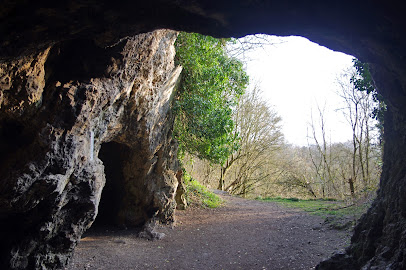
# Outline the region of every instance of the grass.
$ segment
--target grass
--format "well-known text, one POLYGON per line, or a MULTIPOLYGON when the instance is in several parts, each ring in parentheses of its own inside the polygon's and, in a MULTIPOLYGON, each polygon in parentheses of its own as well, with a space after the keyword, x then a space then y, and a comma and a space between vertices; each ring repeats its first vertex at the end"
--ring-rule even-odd
POLYGON ((315 199, 305 200, 294 198, 283 198, 278 197, 274 198, 256 198, 259 200, 267 202, 275 202, 284 206, 292 208, 300 209, 309 213, 323 217, 325 219, 325 223, 329 224, 332 228, 339 229, 347 229, 353 227, 362 214, 366 212, 366 211, 371 204, 367 203, 348 205, 345 202, 332 199, 315 199))
POLYGON ((201 207, 210 208, 216 208, 220 206, 223 202, 221 198, 209 190, 204 186, 187 174, 185 173, 184 178, 186 189, 185 195, 188 205, 192 205, 201 207))

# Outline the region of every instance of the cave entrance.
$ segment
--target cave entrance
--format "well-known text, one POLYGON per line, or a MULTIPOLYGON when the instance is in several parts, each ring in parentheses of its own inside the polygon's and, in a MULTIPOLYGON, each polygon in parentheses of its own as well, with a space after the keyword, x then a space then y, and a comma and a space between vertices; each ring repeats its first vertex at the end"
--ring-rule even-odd
POLYGON ((128 146, 115 142, 109 142, 101 145, 101 148, 99 153, 99 157, 103 162, 105 169, 106 184, 103 189, 98 209, 98 214, 92 227, 103 226, 109 226, 120 225, 118 221, 118 215, 122 205, 122 200, 125 193, 123 168, 129 151, 128 146))
POLYGON ((381 135, 378 120, 372 117, 374 111, 382 106, 374 98, 372 93, 355 90, 352 78, 361 79, 354 65, 356 62, 353 56, 331 50, 300 36, 283 37, 263 35, 255 35, 241 38, 227 45, 227 53, 243 62, 253 85, 249 86, 235 110, 234 122, 241 140, 240 149, 230 157, 222 168, 213 166, 208 162, 192 158, 184 163, 187 171, 192 177, 205 185, 225 190, 233 194, 251 197, 279 197, 309 199, 334 199, 350 204, 359 199, 367 201, 374 196, 379 185, 382 158, 381 135))

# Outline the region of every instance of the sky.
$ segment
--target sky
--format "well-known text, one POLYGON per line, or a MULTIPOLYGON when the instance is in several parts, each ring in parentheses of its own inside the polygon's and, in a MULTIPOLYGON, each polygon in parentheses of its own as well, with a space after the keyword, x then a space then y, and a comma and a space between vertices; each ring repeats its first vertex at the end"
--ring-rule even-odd
POLYGON ((275 109, 282 118, 283 132, 287 143, 302 146, 308 145, 310 131, 309 126, 312 114, 315 124, 318 120, 317 113, 317 107, 324 108, 327 127, 327 135, 331 138, 331 142, 343 142, 351 139, 351 129, 340 110, 342 101, 337 94, 339 89, 336 83, 336 78, 345 69, 351 66, 353 57, 340 52, 336 52, 312 42, 305 38, 296 36, 286 37, 273 37, 268 38, 279 44, 270 45, 250 51, 247 55, 248 60, 245 64, 252 85, 256 83, 260 85, 266 99, 275 109))

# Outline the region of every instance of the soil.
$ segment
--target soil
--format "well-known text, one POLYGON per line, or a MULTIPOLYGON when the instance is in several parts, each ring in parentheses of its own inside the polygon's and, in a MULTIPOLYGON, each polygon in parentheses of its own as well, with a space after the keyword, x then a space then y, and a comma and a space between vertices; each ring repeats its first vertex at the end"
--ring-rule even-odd
POLYGON ((343 251, 344 247, 349 244, 349 232, 333 230, 323 223, 322 217, 307 214, 303 211, 284 207, 275 203, 242 199, 222 194, 222 198, 226 201, 225 206, 215 209, 190 208, 186 210, 176 212, 177 221, 175 226, 158 226, 157 231, 165 233, 165 237, 160 240, 151 241, 137 237, 137 230, 122 230, 100 229, 91 231, 83 238, 78 246, 67 270, 88 269, 190 269, 202 270, 211 269, 268 269, 272 270, 283 269, 313 269, 320 261, 329 257, 335 252, 343 251))

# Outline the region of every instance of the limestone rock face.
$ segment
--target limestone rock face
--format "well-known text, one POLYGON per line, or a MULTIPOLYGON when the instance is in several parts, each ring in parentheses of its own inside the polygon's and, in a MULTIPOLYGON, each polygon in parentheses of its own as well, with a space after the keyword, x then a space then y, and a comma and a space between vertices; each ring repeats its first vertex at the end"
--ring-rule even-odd
POLYGON ((176 156, 177 146, 172 139, 171 130, 173 119, 170 110, 174 87, 182 69, 174 66, 174 42, 178 33, 168 30, 160 30, 123 40, 113 46, 103 48, 96 45, 94 41, 85 39, 66 41, 46 48, 39 52, 0 64, 0 173, 1 177, 0 194, 0 233, 1 269, 51 269, 63 267, 83 232, 91 225, 100 210, 100 223, 108 222, 126 226, 140 226, 151 220, 172 221, 175 204, 175 194, 178 184, 175 174, 177 170, 176 156))

